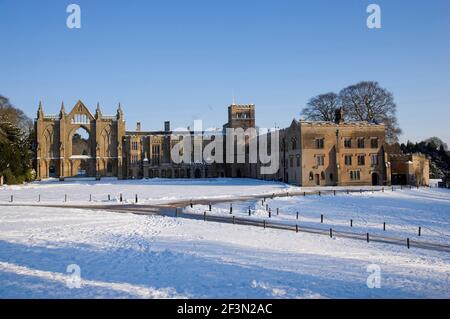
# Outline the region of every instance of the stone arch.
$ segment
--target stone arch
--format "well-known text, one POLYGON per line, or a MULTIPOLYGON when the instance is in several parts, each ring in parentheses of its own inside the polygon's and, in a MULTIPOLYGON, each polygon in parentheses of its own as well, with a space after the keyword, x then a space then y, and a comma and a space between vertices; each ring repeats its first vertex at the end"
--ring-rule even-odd
POLYGON ((69 134, 70 153, 71 156, 88 156, 90 157, 94 155, 92 149, 93 151, 93 138, 91 133, 89 129, 83 125, 80 125, 73 127, 69 134), (73 144, 75 143, 79 143, 79 145, 73 144), (86 135, 80 135, 82 134, 88 134, 86 135))

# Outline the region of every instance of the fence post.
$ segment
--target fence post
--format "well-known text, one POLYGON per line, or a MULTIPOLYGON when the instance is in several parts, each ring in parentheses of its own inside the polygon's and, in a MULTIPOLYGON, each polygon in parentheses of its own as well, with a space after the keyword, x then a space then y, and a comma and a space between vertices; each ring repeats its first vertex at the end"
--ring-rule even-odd
POLYGON ((298 233, 298 224, 296 224, 296 233, 298 233))
POLYGON ((350 219, 350 227, 353 227, 353 221, 354 220, 350 219))
POLYGON ((279 208, 276 208, 276 212, 278 216, 279 214, 279 208))
POLYGON ((419 225, 418 236, 421 236, 421 228, 419 225))
POLYGON ((230 214, 232 214, 233 206, 232 208, 232 203, 230 203, 230 214))
POLYGON ((266 221, 265 220, 263 221, 264 229, 266 228, 266 221))
POLYGON ((41 195, 39 193, 38 198, 38 202, 42 201, 41 200, 41 195))
POLYGON ((209 211, 213 210, 212 209, 212 205, 213 204, 209 203, 209 211))
POLYGON ((386 222, 383 222, 383 231, 387 230, 386 229, 386 222))
POLYGON ((204 211, 204 221, 206 221, 206 211, 204 211))
POLYGON ((330 237, 331 239, 333 234, 332 233, 332 228, 330 228, 330 237))
POLYGON ((366 236, 367 241, 369 244, 369 233, 367 233, 366 236))
POLYGON ((299 212, 296 212, 296 218, 298 221, 299 216, 299 212))
POLYGON ((407 248, 410 249, 410 240, 411 239, 407 238, 407 248))
POLYGON ((10 197, 10 201, 12 204, 13 200, 13 195, 11 195, 10 197))
POLYGON ((91 203, 92 199, 92 194, 90 194, 89 202, 90 201, 91 203))
POLYGON ((269 207, 269 210, 268 215, 270 219, 271 217, 271 209, 269 207))
POLYGON ((108 201, 110 201, 110 194, 108 194, 108 201))
POLYGON ((138 196, 139 195, 135 194, 135 203, 138 203, 138 196))
POLYGON ((251 216, 251 208, 249 207, 248 211, 248 215, 251 216))
POLYGON ((123 196, 121 192, 120 195, 120 202, 123 202, 123 196))
POLYGON ((321 214, 321 223, 323 223, 323 214, 321 214))
POLYGON ((192 198, 190 201, 190 207, 193 208, 192 198))

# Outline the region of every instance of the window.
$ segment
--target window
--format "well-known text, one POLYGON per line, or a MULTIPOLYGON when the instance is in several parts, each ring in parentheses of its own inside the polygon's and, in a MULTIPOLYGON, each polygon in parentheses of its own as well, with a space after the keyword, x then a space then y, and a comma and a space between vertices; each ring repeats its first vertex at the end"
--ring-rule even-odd
POLYGON ((360 180, 360 171, 350 171, 350 179, 353 180, 360 180))
POLYGON ((291 148, 292 150, 296 150, 297 148, 297 142, 296 138, 292 138, 291 141, 291 148))
POLYGON ((324 147, 324 138, 319 138, 321 139, 316 139, 315 142, 316 149, 323 149, 324 147))
POLYGON ((316 158, 316 162, 317 166, 323 166, 324 164, 324 155, 317 155, 316 158))
POLYGON ((371 155, 371 165, 376 166, 374 165, 378 165, 378 155, 374 154, 375 155, 371 155))
POLYGON ((313 172, 310 172, 309 175, 309 179, 311 182, 314 178, 313 172))
POLYGON ((378 148, 378 138, 372 138, 371 141, 371 148, 378 148))
POLYGON ((133 150, 138 150, 139 148, 138 142, 135 141, 131 142, 132 151, 133 150))
POLYGON ((89 124, 90 122, 89 118, 84 114, 75 114, 72 119, 71 123, 74 124, 89 124))
POLYGON ((290 157, 289 159, 290 167, 293 167, 293 157, 290 157))
POLYGON ((299 167, 300 165, 300 156, 297 155, 296 160, 296 166, 299 167))
POLYGON ((365 155, 358 155, 358 165, 362 166, 365 165, 365 155))
POLYGON ((331 181, 333 181, 333 177, 334 177, 332 173, 330 173, 329 176, 331 181))
POLYGON ((347 148, 351 148, 352 140, 351 138, 346 138, 344 141, 344 147, 347 148))
POLYGON ((352 164, 352 155, 345 155, 345 165, 347 166, 351 166, 352 164))
POLYGON ((365 148, 365 143, 364 138, 358 138, 357 143, 358 148, 365 148))
POLYGON ((107 173, 112 173, 113 169, 112 165, 109 161, 107 165, 107 173))

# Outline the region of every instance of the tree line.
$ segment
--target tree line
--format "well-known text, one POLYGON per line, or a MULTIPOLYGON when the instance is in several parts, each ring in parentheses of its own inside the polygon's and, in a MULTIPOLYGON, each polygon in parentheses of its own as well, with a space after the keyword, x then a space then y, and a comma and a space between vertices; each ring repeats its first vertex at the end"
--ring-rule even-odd
POLYGON ((7 98, 0 95, 0 176, 3 176, 5 184, 19 184, 34 180, 35 174, 32 165, 33 152, 32 147, 34 139, 33 121, 25 115, 23 111, 13 106, 7 98))
POLYGON ((301 112, 304 119, 315 121, 334 121, 335 115, 337 109, 342 109, 345 121, 364 121, 376 124, 385 124, 386 128, 386 138, 389 143, 396 143, 401 132, 396 115, 396 104, 392 93, 378 84, 378 82, 372 81, 363 81, 347 87, 343 89, 338 93, 331 92, 318 95, 310 99, 301 112))

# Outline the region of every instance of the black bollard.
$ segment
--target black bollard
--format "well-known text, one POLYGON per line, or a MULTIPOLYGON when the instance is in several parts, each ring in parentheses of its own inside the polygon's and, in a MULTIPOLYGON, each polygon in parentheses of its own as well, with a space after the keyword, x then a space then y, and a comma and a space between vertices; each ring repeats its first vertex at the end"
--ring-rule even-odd
POLYGON ((366 236, 367 241, 369 244, 369 233, 367 233, 366 236))
POLYGON ((13 200, 13 195, 11 195, 10 197, 10 201, 12 204, 13 200))
POLYGON ((138 203, 138 196, 139 195, 135 194, 135 203, 138 203))
POLYGON ((392 186, 392 191, 394 191, 394 186, 392 186))
POLYGON ((276 209, 277 215, 279 215, 279 208, 276 209))
POLYGON ((269 207, 267 203, 266 205, 266 211, 270 210, 269 209, 269 207))
POLYGON ((266 221, 265 220, 263 221, 264 229, 266 228, 266 221))
POLYGON ((407 238, 407 248, 410 249, 410 240, 411 239, 407 238))
POLYGON ((321 223, 323 223, 323 214, 321 214, 321 223))
POLYGON ((333 190, 333 195, 336 196, 336 190, 333 190))
POLYGON ((233 211, 232 205, 231 203, 230 206, 230 214, 232 214, 232 209, 233 211))
POLYGON ((318 191, 318 195, 321 196, 321 191, 318 191))
POLYGON ((110 194, 108 194, 108 201, 110 201, 110 194))
POLYGON ((386 224, 387 223, 383 222, 383 231, 387 230, 386 229, 386 224))
POLYGON ((350 227, 353 227, 353 221, 354 220, 350 219, 350 227))
POLYGON ((418 234, 418 236, 421 236, 421 227, 419 227, 418 234))
POLYGON ((271 209, 269 207, 269 215, 268 215, 270 219, 271 217, 271 209))
POLYGON ((212 209, 212 206, 210 202, 209 204, 209 211, 213 210, 212 209))
POLYGON ((120 195, 120 202, 123 202, 123 196, 121 192, 120 195))
POLYGON ((204 211, 204 221, 206 221, 206 211, 204 211))
POLYGON ((90 201, 91 203, 92 199, 92 194, 90 194, 89 202, 90 201))
POLYGON ((190 207, 193 208, 193 204, 191 199, 190 203, 190 207))
POLYGON ((233 214, 233 224, 235 224, 235 216, 233 214))
POLYGON ((382 192, 384 192, 384 187, 382 187, 382 192))
POLYGON ((330 237, 331 239, 333 234, 332 233, 332 228, 330 228, 330 237))
POLYGON ((248 216, 251 216, 251 210, 249 206, 248 212, 248 216))
POLYGON ((303 196, 305 197, 306 196, 306 192, 303 192, 303 196))
POLYGON ((296 212, 296 218, 298 221, 299 216, 299 212, 296 212))
POLYGON ((67 202, 67 194, 65 194, 65 198, 64 201, 67 202))
POLYGON ((41 195, 39 193, 38 198, 38 202, 42 201, 41 200, 41 195))
POLYGON ((296 231, 298 234, 299 229, 298 231, 298 225, 296 223, 296 231))
POLYGON ((179 209, 175 208, 175 217, 179 216, 178 215, 178 210, 179 209))

